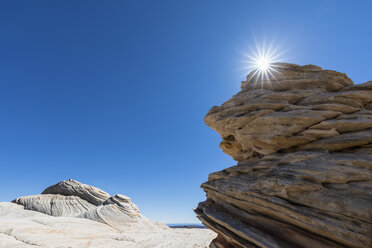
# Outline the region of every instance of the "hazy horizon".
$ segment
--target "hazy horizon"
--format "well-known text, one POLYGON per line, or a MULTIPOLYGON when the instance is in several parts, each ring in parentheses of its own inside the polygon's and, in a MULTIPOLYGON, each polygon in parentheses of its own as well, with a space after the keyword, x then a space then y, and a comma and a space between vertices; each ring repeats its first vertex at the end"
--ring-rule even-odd
POLYGON ((204 124, 203 118, 212 106, 221 104, 239 91, 241 81, 245 79, 249 70, 239 70, 244 66, 242 53, 250 53, 250 48, 255 49, 255 39, 260 44, 265 41, 288 51, 283 56, 286 63, 311 64, 346 73, 356 84, 372 80, 370 51, 372 50, 370 13, 372 3, 344 1, 279 2, 275 1, 196 1, 58 1, 36 1, 4 1, 0 3, 0 82, 1 116, 0 163, 2 167, 0 190, 0 201, 10 201, 21 196, 38 194, 48 186, 70 178, 99 188, 111 194, 123 194, 129 196, 147 218, 170 224, 199 222, 192 210, 206 197, 199 185, 206 181, 209 173, 237 164, 218 147, 221 140, 218 134, 204 124))

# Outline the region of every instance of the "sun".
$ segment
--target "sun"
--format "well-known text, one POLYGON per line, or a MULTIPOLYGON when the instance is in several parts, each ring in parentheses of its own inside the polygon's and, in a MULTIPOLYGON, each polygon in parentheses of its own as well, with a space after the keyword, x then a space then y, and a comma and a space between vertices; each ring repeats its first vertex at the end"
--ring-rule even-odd
POLYGON ((275 63, 278 62, 272 55, 264 52, 263 53, 258 55, 258 56, 253 57, 251 62, 254 73, 250 75, 255 76, 256 76, 256 80, 265 80, 271 78, 269 77, 274 77, 275 67, 275 63))
POLYGON ((259 58, 256 62, 256 66, 258 70, 263 71, 269 70, 270 68, 271 63, 270 58, 266 57, 263 57, 259 58))
POLYGON ((243 61, 244 65, 245 65, 243 69, 246 75, 249 74, 247 80, 253 81, 253 87, 255 87, 258 82, 271 84, 270 80, 275 79, 275 74, 279 73, 278 72, 277 67, 278 67, 278 63, 283 61, 283 55, 287 50, 281 50, 279 46, 274 46, 272 41, 268 47, 264 41, 260 46, 256 41, 256 49, 250 49, 250 53, 242 53, 245 58, 243 61))
POLYGON ((267 79, 271 76, 273 76, 273 72, 275 72, 275 63, 281 62, 279 54, 277 53, 277 49, 273 49, 270 45, 267 49, 265 45, 262 45, 262 47, 257 46, 256 51, 252 50, 250 55, 246 54, 244 55, 250 59, 250 60, 246 61, 248 64, 248 68, 254 71, 253 77, 254 76, 258 76, 257 79, 259 79, 263 80, 267 79))

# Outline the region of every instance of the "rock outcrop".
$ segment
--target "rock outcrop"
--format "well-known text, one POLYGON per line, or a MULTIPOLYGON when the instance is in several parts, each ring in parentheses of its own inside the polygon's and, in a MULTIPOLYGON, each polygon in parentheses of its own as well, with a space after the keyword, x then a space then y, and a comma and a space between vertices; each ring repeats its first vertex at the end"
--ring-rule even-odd
POLYGON ((131 202, 130 198, 120 194, 112 196, 105 192, 95 187, 88 185, 70 179, 58 183, 45 189, 40 195, 27 196, 17 198, 12 202, 22 205, 25 209, 36 211, 53 216, 60 217, 70 217, 85 218, 106 224, 120 231, 126 231, 132 228, 142 230, 148 230, 167 229, 165 225, 153 222, 149 220, 141 214, 137 206, 131 202))
POLYGON ((372 81, 363 84, 355 85, 345 74, 320 68, 312 65, 303 66, 279 63, 274 65, 275 71, 266 78, 259 78, 253 71, 242 84, 241 91, 219 107, 215 106, 206 114, 205 123, 220 134, 222 138, 220 146, 223 151, 238 161, 237 165, 209 175, 209 180, 201 186, 207 194, 207 200, 201 203, 195 211, 202 223, 219 234, 214 247, 226 241, 234 247, 318 247, 372 247, 372 81))
POLYGON ((88 219, 71 217, 56 217, 35 211, 25 210, 23 206, 14 203, 6 202, 0 202, 0 248, 30 248, 34 247, 47 248, 143 248, 207 248, 212 239, 216 236, 211 230, 198 228, 189 229, 185 228, 172 228, 152 230, 147 229, 131 228, 124 231, 120 231, 114 228, 109 225, 88 219))

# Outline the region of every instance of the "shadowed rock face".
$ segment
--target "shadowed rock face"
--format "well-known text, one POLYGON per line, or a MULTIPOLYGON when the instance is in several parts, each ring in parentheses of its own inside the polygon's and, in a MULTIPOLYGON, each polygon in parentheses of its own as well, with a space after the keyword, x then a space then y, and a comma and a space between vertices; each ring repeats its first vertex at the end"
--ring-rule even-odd
POLYGON ((105 192, 95 187, 88 185, 70 179, 58 183, 45 189, 42 194, 17 198, 14 202, 21 205, 26 209, 36 211, 53 216, 85 218, 106 224, 114 228, 119 231, 127 231, 132 229, 151 230, 163 229, 167 227, 149 220, 141 214, 137 206, 131 202, 130 198, 120 194, 112 196, 105 192))
POLYGON ((201 186, 207 194, 207 201, 200 203, 195 212, 204 224, 219 234, 219 242, 226 241, 237 247, 372 247, 372 82, 356 85, 343 73, 325 70, 313 65, 301 66, 290 64, 275 64, 277 71, 269 80, 261 81, 252 72, 242 84, 241 91, 222 105, 213 107, 205 117, 205 123, 222 136, 221 149, 239 162, 236 166, 209 175, 209 180, 201 186))

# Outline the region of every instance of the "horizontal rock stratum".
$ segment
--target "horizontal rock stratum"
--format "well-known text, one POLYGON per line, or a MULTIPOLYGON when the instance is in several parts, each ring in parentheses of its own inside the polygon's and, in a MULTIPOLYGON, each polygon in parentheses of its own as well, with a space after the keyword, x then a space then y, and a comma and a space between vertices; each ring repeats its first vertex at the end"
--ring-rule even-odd
POLYGON ((95 248, 100 247, 105 248, 109 247, 146 248, 169 248, 178 247, 197 248, 206 248, 216 235, 208 229, 172 229, 161 223, 151 221, 142 215, 136 205, 132 203, 129 197, 119 194, 112 196, 98 188, 69 179, 58 183, 45 189, 42 194, 20 197, 11 202, 0 202, 0 248, 27 248, 32 247, 57 248, 82 248, 86 247, 95 248))
POLYGON ((209 175, 208 182, 201 185, 207 196, 207 200, 200 203, 195 211, 200 219, 205 225, 220 235, 211 246, 216 247, 225 242, 234 247, 296 248, 301 247, 315 248, 328 247, 372 247, 372 81, 356 85, 343 73, 323 69, 313 65, 302 66, 291 64, 278 63, 273 65, 276 71, 268 78, 258 78, 253 71, 241 85, 241 91, 222 105, 212 107, 204 119, 206 124, 221 135, 222 139, 220 146, 223 151, 238 161, 237 165, 209 175))

